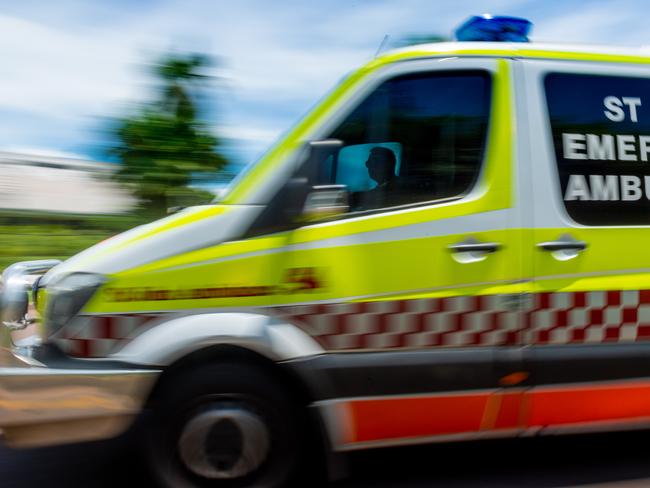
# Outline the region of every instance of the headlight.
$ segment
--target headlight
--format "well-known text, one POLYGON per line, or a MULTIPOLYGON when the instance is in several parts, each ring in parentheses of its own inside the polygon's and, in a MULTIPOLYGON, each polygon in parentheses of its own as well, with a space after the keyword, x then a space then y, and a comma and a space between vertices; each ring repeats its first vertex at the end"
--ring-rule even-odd
POLYGON ((35 260, 15 263, 5 269, 0 278, 0 323, 11 329, 22 329, 34 322, 34 318, 28 318, 29 302, 28 290, 43 274, 59 264, 60 260, 35 260))
POLYGON ((71 320, 85 305, 92 297, 100 286, 105 282, 105 278, 101 275, 82 273, 75 273, 65 277, 60 280, 53 283, 47 287, 47 292, 48 296, 45 314, 45 322, 48 335, 52 335, 71 320))

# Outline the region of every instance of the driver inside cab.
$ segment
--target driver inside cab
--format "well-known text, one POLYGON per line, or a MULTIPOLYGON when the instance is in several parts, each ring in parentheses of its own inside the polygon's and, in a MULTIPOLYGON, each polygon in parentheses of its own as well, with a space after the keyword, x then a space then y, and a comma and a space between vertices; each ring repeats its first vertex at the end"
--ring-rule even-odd
POLYGON ((353 210, 360 210, 378 208, 385 206, 395 200, 400 191, 399 179, 395 173, 397 160, 395 154, 391 149, 384 147, 374 147, 369 153, 368 159, 365 164, 370 178, 376 182, 376 186, 368 191, 364 191, 356 192, 351 195, 351 202, 353 210))

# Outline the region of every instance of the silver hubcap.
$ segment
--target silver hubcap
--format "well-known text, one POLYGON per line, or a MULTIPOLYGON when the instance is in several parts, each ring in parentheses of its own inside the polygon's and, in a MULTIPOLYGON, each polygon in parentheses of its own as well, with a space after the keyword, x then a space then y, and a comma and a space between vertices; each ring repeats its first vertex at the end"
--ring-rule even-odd
POLYGON ((259 468, 266 458, 270 448, 270 434, 263 420, 253 412, 241 408, 224 406, 205 411, 191 418, 184 427, 178 442, 180 456, 187 469, 200 476, 215 479, 231 479, 245 476, 259 468))

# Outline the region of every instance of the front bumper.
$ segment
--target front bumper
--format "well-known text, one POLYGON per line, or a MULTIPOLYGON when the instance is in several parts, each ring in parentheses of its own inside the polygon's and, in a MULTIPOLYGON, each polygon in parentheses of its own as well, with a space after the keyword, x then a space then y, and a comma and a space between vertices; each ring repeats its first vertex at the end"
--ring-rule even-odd
POLYGON ((128 428, 142 409, 160 372, 156 370, 133 368, 117 363, 99 363, 95 361, 71 360, 55 361, 55 366, 49 367, 43 362, 19 354, 10 345, 9 331, 0 325, 0 430, 4 435, 5 444, 11 447, 32 447, 102 439, 117 436, 128 428))

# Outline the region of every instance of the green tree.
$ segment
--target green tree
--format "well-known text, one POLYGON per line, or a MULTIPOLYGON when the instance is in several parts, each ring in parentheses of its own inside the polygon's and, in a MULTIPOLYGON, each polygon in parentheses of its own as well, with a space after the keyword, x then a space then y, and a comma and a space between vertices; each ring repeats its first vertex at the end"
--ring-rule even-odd
POLYGON ((219 153, 220 141, 204 122, 199 119, 202 90, 212 78, 204 73, 210 62, 207 57, 200 55, 167 55, 151 68, 159 84, 155 99, 140 106, 134 114, 117 121, 112 131, 116 144, 110 151, 121 160, 121 169, 114 175, 118 181, 129 186, 140 199, 146 214, 163 215, 170 203, 177 205, 194 200, 208 200, 209 193, 191 189, 187 186, 194 180, 214 177, 226 164, 226 159, 219 153))

